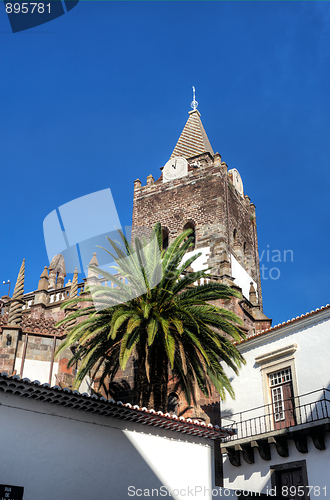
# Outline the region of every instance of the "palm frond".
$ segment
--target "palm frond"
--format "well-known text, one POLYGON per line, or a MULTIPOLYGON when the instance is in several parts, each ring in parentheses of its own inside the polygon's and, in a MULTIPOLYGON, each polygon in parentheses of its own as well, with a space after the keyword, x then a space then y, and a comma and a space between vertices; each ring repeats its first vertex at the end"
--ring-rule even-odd
POLYGON ((158 390, 162 393, 161 400, 162 410, 166 407, 168 369, 172 374, 177 385, 184 394, 188 404, 196 402, 198 389, 208 397, 215 388, 223 399, 226 393, 233 397, 234 393, 229 380, 224 371, 224 365, 236 373, 245 360, 237 348, 229 339, 239 341, 246 337, 240 320, 232 311, 216 306, 211 302, 241 297, 239 293, 225 285, 210 280, 209 269, 190 273, 186 271, 202 253, 186 257, 192 243, 191 229, 186 230, 174 240, 166 250, 162 250, 162 229, 159 223, 154 228, 149 241, 136 238, 132 246, 120 230, 118 242, 109 239, 110 247, 107 251, 113 261, 112 269, 118 272, 117 276, 96 266, 91 269, 105 281, 112 282, 112 287, 99 284, 90 284, 79 298, 72 299, 61 305, 64 309, 77 308, 58 324, 69 324, 74 319, 76 323, 70 330, 65 340, 55 352, 59 356, 65 349, 73 345, 78 347, 69 361, 69 366, 79 365, 74 384, 78 387, 87 375, 99 380, 100 386, 107 381, 114 381, 119 369, 125 370, 129 360, 133 357, 137 360, 138 374, 138 401, 159 400, 158 390), (203 280, 204 284, 194 284, 203 280))

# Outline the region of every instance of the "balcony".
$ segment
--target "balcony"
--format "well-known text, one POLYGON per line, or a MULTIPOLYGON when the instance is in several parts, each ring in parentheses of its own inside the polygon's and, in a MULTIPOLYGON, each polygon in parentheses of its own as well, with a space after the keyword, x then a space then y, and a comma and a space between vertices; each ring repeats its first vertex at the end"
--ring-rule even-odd
POLYGON ((247 463, 254 463, 254 450, 258 449, 260 456, 265 460, 271 460, 271 450, 270 445, 274 444, 278 454, 283 457, 289 456, 288 439, 292 439, 298 451, 302 453, 308 453, 307 436, 311 437, 315 447, 320 450, 325 450, 325 432, 330 430, 330 390, 324 388, 282 401, 280 405, 271 404, 262 406, 236 413, 227 418, 223 418, 223 425, 226 421, 231 420, 231 424, 222 426, 228 428, 236 431, 235 435, 228 438, 222 445, 222 452, 227 453, 231 464, 237 466, 241 465, 241 454, 247 463))

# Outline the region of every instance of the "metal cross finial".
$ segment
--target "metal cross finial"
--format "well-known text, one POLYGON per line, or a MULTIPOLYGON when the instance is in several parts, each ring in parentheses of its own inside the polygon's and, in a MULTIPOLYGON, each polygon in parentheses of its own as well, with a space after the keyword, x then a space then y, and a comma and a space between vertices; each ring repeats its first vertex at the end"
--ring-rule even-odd
POLYGON ((192 87, 193 91, 193 101, 191 102, 191 106, 193 110, 196 110, 198 106, 198 103, 195 98, 195 88, 194 86, 192 87))

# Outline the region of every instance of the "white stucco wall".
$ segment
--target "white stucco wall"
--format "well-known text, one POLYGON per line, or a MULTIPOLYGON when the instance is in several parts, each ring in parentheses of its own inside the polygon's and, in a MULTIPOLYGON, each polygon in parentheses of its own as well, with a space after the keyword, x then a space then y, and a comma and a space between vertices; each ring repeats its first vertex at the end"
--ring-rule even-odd
POLYGON ((180 495, 175 490, 171 498, 182 499, 188 498, 187 489, 194 492, 193 498, 211 498, 213 442, 207 439, 188 436, 175 432, 84 412, 0 392, 0 417, 1 483, 11 485, 24 487, 24 500, 56 500, 60 499, 89 500, 121 500, 126 498, 147 497, 144 490, 154 491, 154 496, 164 496, 165 488, 182 491, 180 495), (209 495, 205 495, 201 488, 211 491, 209 495))

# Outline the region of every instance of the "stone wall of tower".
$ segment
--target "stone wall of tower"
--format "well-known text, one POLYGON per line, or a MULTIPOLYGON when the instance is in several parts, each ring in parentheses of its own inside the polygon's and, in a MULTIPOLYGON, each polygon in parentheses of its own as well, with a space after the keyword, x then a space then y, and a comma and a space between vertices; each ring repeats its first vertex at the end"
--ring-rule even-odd
POLYGON ((196 237, 196 249, 210 246, 210 255, 207 263, 212 269, 212 274, 219 275, 219 268, 223 251, 229 256, 233 254, 246 271, 258 284, 258 293, 260 304, 262 304, 256 229, 255 224, 255 209, 248 196, 243 197, 232 184, 227 173, 227 165, 222 161, 219 153, 213 156, 208 152, 192 159, 200 164, 198 168, 190 166, 186 176, 166 183, 162 183, 162 176, 155 182, 150 182, 144 187, 139 181, 135 182, 134 191, 132 232, 134 237, 143 226, 153 227, 156 222, 160 222, 162 226, 168 229, 170 242, 181 233, 186 222, 191 222, 195 225, 196 237))
MULTIPOLYGON (((151 228, 158 222, 169 231, 169 244, 181 233, 188 222, 193 223, 195 230, 195 249, 210 247, 207 264, 211 269, 212 278, 228 284, 241 292, 240 288, 233 283, 230 276, 230 260, 232 254, 258 286, 258 304, 253 304, 248 300, 234 298, 229 301, 217 300, 216 305, 233 311, 243 322, 243 328, 248 336, 252 335, 256 332, 270 327, 271 321, 262 312, 262 300, 259 265, 255 207, 248 196, 242 195, 233 184, 226 163, 222 162, 220 155, 207 152, 188 159, 188 174, 178 179, 163 183, 162 175, 155 183, 152 176, 148 176, 147 183, 144 187, 139 180, 135 181, 134 188, 132 231, 132 237, 146 234, 145 227, 151 228), (228 256, 227 279, 223 279, 224 261, 224 253, 228 256)), ((189 406, 182 393, 178 392, 179 402, 178 414, 193 418, 201 418, 214 424, 220 424, 219 395, 214 389, 208 399, 199 390, 197 407, 189 406)), ((168 392, 177 392, 174 381, 169 384, 168 392)))

